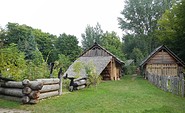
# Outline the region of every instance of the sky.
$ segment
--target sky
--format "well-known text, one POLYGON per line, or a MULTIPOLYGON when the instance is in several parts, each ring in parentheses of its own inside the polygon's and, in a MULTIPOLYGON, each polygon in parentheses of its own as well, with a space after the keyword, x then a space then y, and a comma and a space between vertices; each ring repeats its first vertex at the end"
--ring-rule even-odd
POLYGON ((66 34, 75 35, 78 39, 80 43, 81 41, 81 34, 85 32, 85 27, 86 29, 87 25, 94 26, 99 22, 100 25, 104 32, 107 31, 112 32, 110 31, 115 31, 121 39, 123 33, 122 33, 121 29, 117 28, 119 27, 117 17, 121 17, 123 16, 119 13, 123 10, 124 6, 124 0, 0 0, 0 26, 4 28, 7 23, 10 22, 14 22, 20 24, 25 24, 34 28, 40 29, 44 32, 48 32, 55 35, 59 36, 59 34, 66 33, 66 34))

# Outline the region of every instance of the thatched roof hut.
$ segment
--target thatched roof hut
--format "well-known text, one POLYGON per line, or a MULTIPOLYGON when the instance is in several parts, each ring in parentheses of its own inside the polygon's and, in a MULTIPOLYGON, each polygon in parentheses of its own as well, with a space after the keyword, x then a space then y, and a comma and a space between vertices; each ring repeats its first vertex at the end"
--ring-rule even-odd
MULTIPOLYGON (((82 64, 89 65, 87 64, 92 63, 94 66, 96 70, 97 74, 101 75, 104 80, 116 80, 120 79, 120 78, 122 74, 122 65, 124 65, 123 61, 122 61, 114 55, 108 51, 104 48, 99 45, 100 44, 95 43, 94 45, 87 50, 83 52, 81 56, 71 65, 70 66, 64 74, 64 77, 67 73, 69 77, 73 77, 77 75, 76 74, 74 71, 73 67, 76 62, 81 62, 82 64)), ((80 76, 85 77, 87 76, 85 69, 86 68, 82 68, 80 72, 80 76)))

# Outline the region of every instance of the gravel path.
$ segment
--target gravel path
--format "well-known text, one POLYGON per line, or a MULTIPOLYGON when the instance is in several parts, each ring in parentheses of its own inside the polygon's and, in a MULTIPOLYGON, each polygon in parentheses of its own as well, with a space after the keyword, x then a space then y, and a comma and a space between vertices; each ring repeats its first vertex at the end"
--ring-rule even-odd
POLYGON ((8 109, 0 108, 0 113, 31 113, 31 111, 20 110, 16 109, 8 109))

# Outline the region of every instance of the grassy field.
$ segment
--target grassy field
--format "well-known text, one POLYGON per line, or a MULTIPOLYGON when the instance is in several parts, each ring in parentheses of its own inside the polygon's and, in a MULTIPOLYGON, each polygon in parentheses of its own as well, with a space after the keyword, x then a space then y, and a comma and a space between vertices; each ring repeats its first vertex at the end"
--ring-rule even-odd
POLYGON ((118 81, 112 81, 102 82, 97 88, 88 88, 63 95, 59 97, 55 97, 41 101, 37 104, 33 105, 22 105, 19 103, 4 100, 0 100, 0 108, 20 109, 25 110, 30 110, 34 112, 43 113, 111 113, 109 112, 116 113, 185 113, 185 98, 179 97, 181 96, 176 96, 170 93, 165 92, 157 88, 151 84, 146 80, 140 77, 134 79, 130 76, 125 76, 122 80, 118 81))

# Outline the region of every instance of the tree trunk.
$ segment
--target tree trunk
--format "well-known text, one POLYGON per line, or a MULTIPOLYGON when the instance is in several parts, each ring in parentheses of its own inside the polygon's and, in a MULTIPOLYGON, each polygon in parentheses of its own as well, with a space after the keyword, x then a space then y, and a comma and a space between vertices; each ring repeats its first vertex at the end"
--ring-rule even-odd
POLYGON ((40 91, 41 93, 46 92, 57 90, 59 90, 59 84, 55 84, 51 85, 44 85, 40 91))
POLYGON ((25 87, 22 89, 22 93, 25 94, 30 94, 32 90, 30 87, 25 87))
POLYGON ((42 83, 45 85, 54 84, 58 84, 59 83, 59 79, 57 78, 50 78, 48 79, 36 79, 36 81, 44 82, 42 83))
POLYGON ((42 99, 54 96, 58 95, 59 92, 57 91, 51 91, 53 92, 42 93, 40 94, 39 99, 42 99))
POLYGON ((8 81, 9 82, 5 82, 0 85, 3 87, 7 87, 14 88, 18 88, 22 89, 24 86, 23 87, 22 82, 8 81))
POLYGON ((13 101, 21 102, 21 98, 19 97, 9 96, 0 94, 0 98, 13 101))
POLYGON ((0 86, 0 92, 1 94, 10 95, 18 97, 23 97, 25 95, 22 93, 22 89, 18 89, 6 88, 1 88, 0 86))

